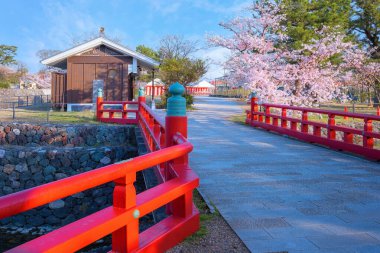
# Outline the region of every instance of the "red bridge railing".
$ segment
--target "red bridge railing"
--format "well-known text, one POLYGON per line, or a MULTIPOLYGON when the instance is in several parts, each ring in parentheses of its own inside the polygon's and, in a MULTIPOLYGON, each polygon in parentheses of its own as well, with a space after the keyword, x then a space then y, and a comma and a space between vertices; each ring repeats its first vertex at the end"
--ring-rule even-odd
POLYGON ((259 105, 256 97, 251 98, 251 110, 247 110, 246 123, 252 126, 261 128, 297 138, 304 141, 321 144, 337 150, 346 151, 360 155, 373 160, 380 160, 380 149, 375 146, 375 142, 380 140, 380 132, 373 132, 373 122, 380 122, 380 116, 353 113, 330 110, 326 110, 311 108, 307 108, 266 103, 260 104, 264 111, 259 111, 259 105), (344 118, 352 118, 355 125, 362 123, 364 126, 360 129, 343 125, 338 125, 335 120, 338 115, 344 118), (327 123, 309 120, 310 113, 319 115, 323 115, 327 116, 327 123), (343 133, 342 138, 338 138, 337 132, 343 133), (355 137, 362 142, 359 144, 355 141, 355 137), (298 114, 301 117, 294 117, 298 114))
POLYGON ((106 123, 130 124, 137 124, 138 102, 128 101, 103 101, 103 98, 98 96, 97 100, 96 111, 97 115, 97 120, 106 123), (107 105, 108 109, 104 109, 107 105), (116 109, 114 107, 120 107, 116 109))
MULTIPOLYGON (((187 141, 187 116, 166 116, 166 125, 159 123, 152 111, 146 106, 144 97, 140 96, 138 104, 139 108, 138 115, 140 126, 152 152, 141 156, 53 182, 1 197, 0 202, 0 219, 21 213, 56 200, 81 192, 109 182, 114 182, 113 205, 10 250, 9 252, 74 252, 94 242, 107 235, 112 234, 112 252, 162 252, 174 246, 199 229, 199 213, 192 201, 192 192, 199 184, 199 179, 188 165, 188 153, 192 151, 193 147, 191 143, 187 141), (165 181, 157 186, 137 195, 133 184, 136 179, 136 172, 155 166, 165 169, 165 181), (139 218, 165 205, 169 216, 165 219, 139 234, 139 218)), ((178 98, 178 93, 172 96, 178 98)))

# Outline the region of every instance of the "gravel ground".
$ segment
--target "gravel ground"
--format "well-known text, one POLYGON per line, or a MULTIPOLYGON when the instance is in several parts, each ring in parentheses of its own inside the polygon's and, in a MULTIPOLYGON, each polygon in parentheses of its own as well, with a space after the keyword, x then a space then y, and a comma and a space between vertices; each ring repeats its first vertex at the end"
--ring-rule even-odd
POLYGON ((207 234, 201 237, 196 237, 196 239, 191 238, 186 240, 180 244, 168 251, 170 253, 201 253, 214 252, 212 253, 221 252, 237 252, 241 253, 250 252, 243 243, 240 239, 229 226, 222 217, 218 215, 207 221, 204 224, 207 230, 207 234))
POLYGON ((196 234, 185 240, 185 241, 168 251, 168 253, 203 253, 236 252, 241 253, 250 252, 244 244, 218 212, 211 214, 205 203, 197 191, 194 191, 194 201, 201 214, 201 228, 196 234))

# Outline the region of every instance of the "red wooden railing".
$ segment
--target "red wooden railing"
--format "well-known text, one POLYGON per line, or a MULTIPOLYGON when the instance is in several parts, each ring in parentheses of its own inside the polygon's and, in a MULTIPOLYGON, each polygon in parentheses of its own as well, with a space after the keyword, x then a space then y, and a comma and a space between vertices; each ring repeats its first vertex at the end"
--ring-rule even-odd
POLYGON ((380 149, 375 147, 375 141, 380 139, 380 132, 374 132, 372 123, 376 121, 380 123, 380 117, 374 115, 353 113, 330 110, 325 110, 313 108, 307 108, 266 103, 260 104, 263 109, 262 113, 259 110, 259 105, 256 97, 251 98, 251 110, 247 110, 246 123, 252 126, 261 128, 297 138, 309 142, 321 144, 337 150, 346 151, 360 155, 373 160, 380 160, 380 149), (363 122, 363 128, 359 129, 342 125, 337 125, 335 120, 336 116, 351 118, 359 122, 363 122), (309 120, 309 113, 327 116, 328 119, 327 123, 323 123, 309 120), (361 145, 354 143, 354 136, 358 136, 362 141, 361 145), (337 132, 343 132, 343 139, 337 138, 337 132), (301 117, 289 116, 289 110, 293 116, 300 113, 301 117), (322 134, 322 129, 326 129, 326 135, 322 134))
POLYGON ((102 122, 107 123, 130 124, 137 124, 137 117, 138 109, 137 111, 138 102, 128 101, 103 101, 103 97, 98 97, 96 107, 97 119, 102 122), (103 108, 108 105, 109 106, 118 106, 122 109, 116 109, 112 108, 106 109, 103 108), (128 107, 136 107, 132 109, 128 107), (133 117, 128 117, 131 115, 133 117))
POLYGON ((0 197, 0 219, 21 213, 56 200, 81 192, 109 182, 114 182, 113 205, 10 250, 9 252, 71 252, 76 251, 107 235, 112 234, 112 252, 162 252, 174 246, 199 229, 199 213, 192 201, 192 192, 199 184, 199 179, 188 165, 188 154, 193 148, 192 144, 187 141, 187 117, 166 117, 166 125, 159 121, 150 109, 146 106, 144 97, 140 97, 138 102, 139 110, 138 115, 139 123, 151 153, 67 178, 8 195, 0 197), (161 168, 165 174, 163 183, 137 195, 133 184, 136 179, 136 172, 155 166, 161 168), (169 216, 143 232, 139 234, 138 218, 143 216, 165 205, 169 216))

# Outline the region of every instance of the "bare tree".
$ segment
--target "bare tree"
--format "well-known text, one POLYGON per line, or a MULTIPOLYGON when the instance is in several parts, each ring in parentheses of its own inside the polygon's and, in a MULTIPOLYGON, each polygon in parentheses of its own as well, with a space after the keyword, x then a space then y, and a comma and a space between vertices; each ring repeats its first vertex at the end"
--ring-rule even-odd
POLYGON ((160 44, 159 53, 161 59, 178 59, 189 58, 191 54, 197 51, 198 50, 197 46, 198 42, 196 41, 192 41, 184 39, 182 36, 174 35, 168 35, 166 36, 160 40, 160 44))

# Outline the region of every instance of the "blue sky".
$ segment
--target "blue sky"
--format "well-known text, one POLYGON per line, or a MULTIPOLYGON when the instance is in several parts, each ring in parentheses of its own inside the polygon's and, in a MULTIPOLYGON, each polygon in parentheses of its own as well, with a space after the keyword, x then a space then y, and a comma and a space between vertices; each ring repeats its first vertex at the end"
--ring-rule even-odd
MULTIPOLYGON (((99 26, 105 27, 106 35, 119 38, 123 44, 133 49, 140 44, 156 48, 161 37, 170 34, 181 35, 188 39, 197 40, 204 46, 206 34, 222 34, 226 32, 218 26, 219 22, 238 15, 242 8, 253 1, 247 0, 228 0, 224 1, 212 0, 118 0, 68 0, 64 1, 34 0, 0 0, 2 8, 0 19, 0 44, 14 45, 18 47, 17 59, 27 65, 31 72, 37 71, 40 67, 36 52, 41 49, 52 49, 63 50, 72 46, 75 38, 84 38, 98 31, 99 26)), ((210 58, 214 63, 221 62, 228 52, 222 49, 205 47, 197 54, 201 57, 210 58)), ((222 74, 222 68, 213 63, 206 77, 213 78, 222 74)))

